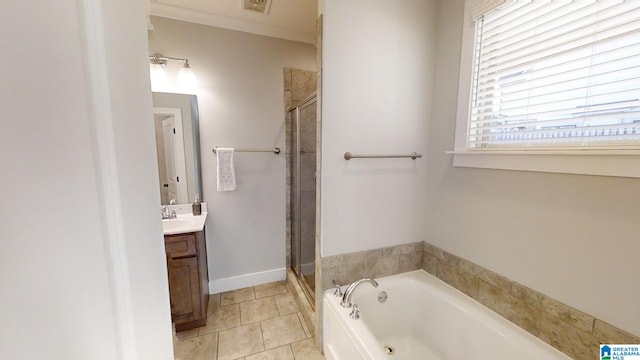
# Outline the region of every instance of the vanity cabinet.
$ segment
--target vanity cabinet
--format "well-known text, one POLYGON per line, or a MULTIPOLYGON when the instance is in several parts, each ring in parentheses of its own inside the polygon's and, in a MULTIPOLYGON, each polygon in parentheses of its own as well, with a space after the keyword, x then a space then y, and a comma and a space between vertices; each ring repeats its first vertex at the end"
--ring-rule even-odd
POLYGON ((182 331, 205 325, 208 301, 208 276, 206 250, 205 236, 204 231, 171 235, 164 235, 166 252, 172 319, 175 324, 176 331, 182 331))

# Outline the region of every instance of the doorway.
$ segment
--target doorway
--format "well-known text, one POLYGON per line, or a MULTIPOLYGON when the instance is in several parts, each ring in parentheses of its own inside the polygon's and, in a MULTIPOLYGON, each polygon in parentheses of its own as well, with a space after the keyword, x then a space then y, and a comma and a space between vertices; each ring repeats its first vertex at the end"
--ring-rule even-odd
POLYGON ((185 157, 184 150, 183 129, 181 109, 177 108, 166 108, 154 107, 154 120, 156 135, 156 143, 161 199, 161 204, 169 204, 171 200, 175 200, 175 204, 188 203, 188 195, 185 157))

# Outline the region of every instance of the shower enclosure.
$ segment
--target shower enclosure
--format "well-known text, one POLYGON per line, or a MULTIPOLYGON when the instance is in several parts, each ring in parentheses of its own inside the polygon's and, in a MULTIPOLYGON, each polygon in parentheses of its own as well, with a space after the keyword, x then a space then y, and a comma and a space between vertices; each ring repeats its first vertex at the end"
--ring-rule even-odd
POLYGON ((290 151, 287 164, 290 176, 289 207, 290 211, 291 257, 291 265, 303 290, 310 304, 314 305, 315 279, 315 252, 316 216, 316 156, 317 142, 316 97, 315 93, 287 112, 287 121, 290 129, 288 143, 290 151))

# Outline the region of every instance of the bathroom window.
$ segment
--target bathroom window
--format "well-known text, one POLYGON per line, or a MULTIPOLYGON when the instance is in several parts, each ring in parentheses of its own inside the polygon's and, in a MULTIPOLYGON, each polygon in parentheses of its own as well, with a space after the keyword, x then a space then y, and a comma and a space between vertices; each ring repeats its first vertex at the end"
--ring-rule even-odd
POLYGON ((465 5, 463 38, 454 165, 463 166, 640 177, 640 77, 640 1, 574 1, 468 0, 465 5))

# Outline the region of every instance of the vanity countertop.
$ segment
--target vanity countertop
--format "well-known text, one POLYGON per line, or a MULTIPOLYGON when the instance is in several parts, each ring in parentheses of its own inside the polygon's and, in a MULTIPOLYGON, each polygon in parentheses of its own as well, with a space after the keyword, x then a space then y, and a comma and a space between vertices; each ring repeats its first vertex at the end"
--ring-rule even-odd
POLYGON ((192 215, 192 208, 191 204, 167 205, 169 211, 173 210, 177 213, 177 218, 165 219, 162 220, 163 232, 164 235, 170 235, 203 231, 207 215, 207 210, 206 203, 202 203, 202 215, 192 215))

